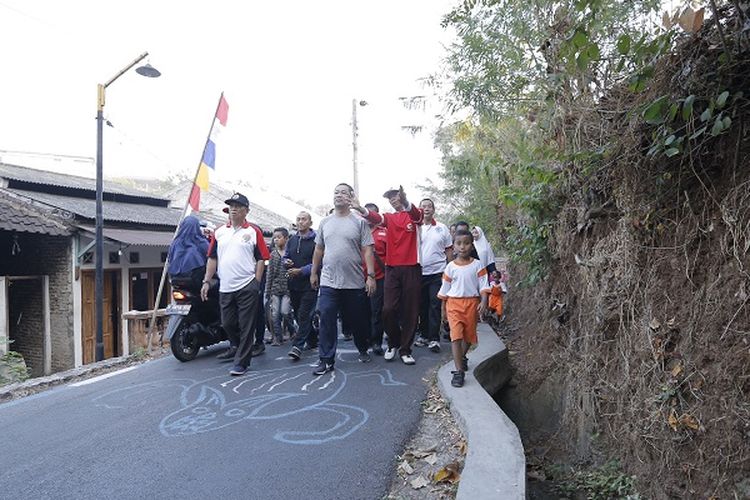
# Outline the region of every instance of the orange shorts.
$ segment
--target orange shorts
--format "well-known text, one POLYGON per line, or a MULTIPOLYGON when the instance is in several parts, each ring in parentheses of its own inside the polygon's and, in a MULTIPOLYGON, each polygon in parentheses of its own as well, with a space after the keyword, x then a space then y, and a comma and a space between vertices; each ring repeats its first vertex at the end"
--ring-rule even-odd
POLYGON ((450 335, 451 341, 463 340, 470 344, 477 344, 477 335, 478 313, 477 308, 480 302, 480 297, 459 297, 461 298, 448 297, 446 305, 446 312, 450 330, 450 335))
POLYGON ((503 296, 501 291, 496 293, 494 289, 489 298, 488 305, 489 309, 494 310, 498 317, 502 316, 503 310, 503 296))

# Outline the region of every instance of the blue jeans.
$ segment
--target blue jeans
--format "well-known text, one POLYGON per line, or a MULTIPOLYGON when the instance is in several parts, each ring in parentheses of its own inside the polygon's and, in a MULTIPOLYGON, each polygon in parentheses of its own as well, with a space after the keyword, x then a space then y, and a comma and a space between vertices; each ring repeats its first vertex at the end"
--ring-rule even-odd
POLYGON ((270 322, 272 329, 272 336, 278 341, 283 341, 282 319, 290 330, 290 334, 294 334, 294 318, 292 312, 290 299, 288 295, 271 295, 269 298, 268 311, 270 318, 270 322))
POLYGON ((338 331, 337 317, 340 312, 342 319, 353 328, 354 343, 360 352, 367 352, 369 345, 369 322, 370 318, 368 304, 368 299, 364 289, 338 289, 327 287, 320 287, 317 304, 317 308, 320 314, 319 355, 321 360, 330 363, 334 363, 336 354, 338 331))

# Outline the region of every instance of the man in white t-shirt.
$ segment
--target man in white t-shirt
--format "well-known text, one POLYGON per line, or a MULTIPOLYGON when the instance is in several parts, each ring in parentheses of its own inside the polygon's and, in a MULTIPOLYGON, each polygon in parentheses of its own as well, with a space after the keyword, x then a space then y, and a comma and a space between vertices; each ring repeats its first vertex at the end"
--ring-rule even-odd
POLYGON ((425 198, 419 203, 424 215, 424 221, 421 227, 420 248, 422 267, 422 273, 420 307, 420 328, 422 336, 415 342, 416 346, 427 346, 432 352, 440 352, 441 301, 436 295, 441 286, 443 273, 448 261, 452 260, 452 240, 449 228, 434 218, 435 208, 434 203, 430 198, 425 198))
POLYGON ((230 339, 231 347, 222 357, 229 359, 233 354, 234 365, 229 374, 234 375, 242 375, 247 371, 251 358, 251 353, 258 314, 260 286, 265 266, 264 261, 269 259, 270 255, 260 228, 246 221, 249 205, 248 197, 236 192, 232 197, 224 201, 229 207, 229 222, 224 226, 217 228, 209 248, 209 256, 201 293, 202 299, 206 300, 210 280, 218 270, 220 278, 220 300, 222 324, 230 339))

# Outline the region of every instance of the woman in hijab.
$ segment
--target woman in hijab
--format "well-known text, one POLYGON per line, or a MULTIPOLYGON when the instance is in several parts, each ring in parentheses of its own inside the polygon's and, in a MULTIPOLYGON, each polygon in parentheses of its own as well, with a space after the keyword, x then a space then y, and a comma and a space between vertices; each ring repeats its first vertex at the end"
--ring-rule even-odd
POLYGON ((474 246, 477 252, 479 260, 486 269, 490 276, 496 269, 495 260, 495 256, 488 240, 479 226, 474 226, 471 232, 474 239, 474 246))
POLYGON ((209 243, 201 228, 198 218, 192 215, 184 218, 180 225, 179 229, 170 246, 168 256, 169 265, 168 270, 170 277, 179 276, 185 278, 190 277, 194 284, 201 283, 204 275, 207 258, 207 254, 209 243))

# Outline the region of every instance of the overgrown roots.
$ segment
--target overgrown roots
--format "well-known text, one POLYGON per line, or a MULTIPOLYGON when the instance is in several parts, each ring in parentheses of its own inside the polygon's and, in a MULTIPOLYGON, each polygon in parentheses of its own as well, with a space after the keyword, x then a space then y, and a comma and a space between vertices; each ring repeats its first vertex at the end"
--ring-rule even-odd
MULTIPOLYGON (((723 88, 732 94, 750 87, 750 55, 746 38, 740 32, 745 20, 725 9, 721 34, 715 22, 707 23, 700 34, 684 42, 658 70, 648 90, 640 95, 616 88, 597 111, 580 111, 577 122, 566 125, 568 137, 575 136, 581 147, 592 150, 605 146, 611 151, 597 172, 583 172, 575 165, 570 165, 566 204, 558 219, 552 246, 556 265, 546 286, 554 311, 538 331, 527 334, 555 339, 560 353, 556 358, 556 371, 565 381, 563 424, 579 457, 592 456, 591 436, 598 433, 637 479, 638 490, 648 498, 706 498, 740 491, 750 469, 750 164, 750 142, 745 123, 750 115, 747 94, 732 102, 730 128, 715 136, 707 132, 674 157, 647 154, 655 130, 625 111, 643 108, 657 96, 668 95, 675 99, 692 95, 706 107, 723 88)), ((687 117, 681 125, 690 134, 702 125, 698 117, 687 117)), ((541 340, 536 344, 548 350, 548 344, 541 340)))

